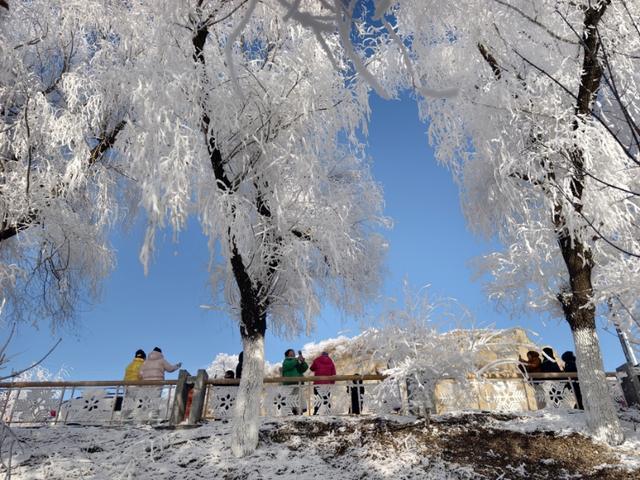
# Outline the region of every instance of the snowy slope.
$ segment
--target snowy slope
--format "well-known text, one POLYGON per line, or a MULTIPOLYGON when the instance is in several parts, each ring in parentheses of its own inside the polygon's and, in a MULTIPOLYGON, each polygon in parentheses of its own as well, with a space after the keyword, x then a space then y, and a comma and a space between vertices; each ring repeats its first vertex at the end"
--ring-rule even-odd
POLYGON ((477 414, 462 414, 437 417, 429 424, 411 417, 336 417, 263 419, 259 449, 253 456, 243 459, 233 458, 229 446, 230 423, 212 422, 198 428, 169 430, 140 426, 109 428, 64 426, 49 428, 15 429, 21 441, 21 451, 14 459, 13 479, 219 479, 346 479, 370 479, 528 478, 640 478, 640 432, 634 432, 632 422, 625 422, 628 441, 614 450, 598 444, 578 433, 584 429, 582 413, 560 415, 532 414, 522 416, 477 414))

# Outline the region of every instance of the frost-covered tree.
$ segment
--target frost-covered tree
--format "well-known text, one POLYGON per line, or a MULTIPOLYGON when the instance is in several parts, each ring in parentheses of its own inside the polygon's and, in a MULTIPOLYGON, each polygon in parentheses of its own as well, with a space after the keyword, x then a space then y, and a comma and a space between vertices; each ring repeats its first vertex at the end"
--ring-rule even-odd
MULTIPOLYGON (((383 96, 408 86, 425 98, 421 112, 430 123, 430 133, 440 160, 450 165, 461 182, 465 209, 473 227, 487 234, 499 236, 508 249, 489 258, 484 266, 496 276, 491 295, 505 303, 549 310, 564 315, 573 331, 581 379, 586 389, 588 422, 595 434, 615 444, 623 438, 607 391, 595 327, 596 308, 604 304, 618 306, 612 311, 618 325, 633 333, 639 327, 633 312, 637 306, 640 251, 638 229, 638 140, 638 6, 625 1, 568 1, 488 0, 450 3, 414 0, 379 0, 371 3, 376 12, 371 18, 384 28, 389 48, 372 51, 367 68, 357 56, 349 56, 361 76, 383 96)), ((279 0, 289 8, 288 15, 320 37, 324 31, 338 30, 347 51, 353 43, 346 25, 353 25, 356 2, 325 2, 322 15, 310 15, 302 2, 279 0)), ((360 23, 355 30, 368 31, 360 23)))
POLYGON ((507 248, 486 258, 483 267, 494 275, 491 295, 503 303, 548 311, 565 317, 573 334, 588 424, 596 436, 615 444, 623 438, 607 387, 596 330, 596 310, 611 298, 622 294, 637 301, 640 269, 639 196, 637 125, 640 94, 638 3, 621 1, 493 0, 449 3, 406 0, 387 11, 387 22, 394 21, 394 32, 411 50, 405 50, 405 70, 411 83, 429 83, 433 88, 455 87, 459 94, 454 98, 423 101, 421 106, 438 159, 451 167, 460 183, 464 210, 473 229, 498 238, 507 248))
POLYGON ((146 265, 152 257, 155 231, 169 223, 178 232, 190 214, 196 214, 210 244, 213 291, 221 287, 228 305, 239 321, 244 353, 243 374, 238 393, 232 447, 236 456, 253 452, 258 442, 259 393, 264 375, 264 337, 267 327, 286 336, 310 329, 323 301, 327 299, 353 311, 359 309, 363 298, 376 291, 383 242, 374 229, 381 224, 382 195, 363 160, 356 133, 367 113, 367 89, 354 82, 348 64, 341 60, 339 42, 328 34, 323 41, 336 53, 332 64, 311 30, 283 21, 287 11, 276 2, 148 1, 139 10, 140 37, 146 39, 145 59, 136 66, 139 82, 134 93, 132 110, 139 134, 121 152, 130 159, 130 175, 138 179, 149 225, 140 257, 146 265))
POLYGON ((120 177, 133 179, 129 191, 139 195, 150 224, 140 258, 147 265, 152 256, 155 231, 168 221, 179 232, 189 214, 197 214, 210 241, 213 285, 222 286, 227 301, 239 319, 245 352, 244 375, 237 404, 240 420, 235 430, 234 451, 240 455, 252 450, 257 442, 258 390, 262 385, 264 335, 267 325, 283 335, 310 328, 324 298, 350 309, 359 309, 363 297, 375 291, 382 243, 374 228, 380 223, 381 193, 369 174, 356 133, 367 113, 367 88, 355 82, 336 33, 324 31, 320 43, 311 30, 286 23, 287 10, 278 2, 111 2, 89 2, 16 2, 3 20, 8 27, 2 34, 2 122, 3 214, 2 218, 3 296, 14 297, 14 312, 67 319, 85 286, 95 287, 110 263, 103 232, 115 210, 120 177))
POLYGON ((238 355, 232 355, 224 353, 218 353, 210 365, 206 369, 209 378, 224 378, 225 373, 230 370, 235 372, 238 361, 238 355))
POLYGON ((128 57, 111 25, 119 18, 120 8, 104 1, 14 0, 8 9, 0 9, 0 297, 8 300, 4 315, 10 320, 40 320, 46 318, 57 324, 73 317, 77 303, 96 294, 101 281, 112 265, 111 253, 105 238, 105 229, 116 211, 114 190, 121 178, 116 159, 111 153, 127 126, 126 86, 118 72, 128 57))
POLYGON ((514 355, 520 348, 538 348, 530 342, 524 343, 509 331, 486 328, 473 328, 474 319, 470 312, 451 299, 432 302, 425 287, 414 294, 405 283, 403 304, 394 306, 383 312, 375 328, 369 328, 353 339, 343 339, 342 351, 347 351, 351 358, 369 358, 378 364, 386 364, 387 369, 381 372, 387 376, 380 386, 375 401, 384 402, 393 397, 403 388, 408 388, 410 407, 412 411, 425 413, 434 410, 435 385, 445 377, 454 378, 462 384, 473 378, 480 379, 485 372, 500 371, 506 364, 512 366, 518 362, 514 355), (489 361, 488 351, 498 356, 495 360, 489 361))

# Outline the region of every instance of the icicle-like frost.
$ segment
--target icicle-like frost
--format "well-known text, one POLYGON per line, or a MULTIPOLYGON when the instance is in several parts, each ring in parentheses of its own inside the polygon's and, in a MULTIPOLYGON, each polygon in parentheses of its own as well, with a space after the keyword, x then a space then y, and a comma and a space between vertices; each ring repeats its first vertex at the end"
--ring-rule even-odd
POLYGON ((232 54, 235 41, 242 32, 250 20, 253 13, 258 3, 258 0, 250 0, 247 10, 243 18, 229 35, 224 50, 225 58, 228 66, 233 86, 236 92, 240 98, 244 99, 244 95, 238 80, 238 76, 235 61, 232 54))
POLYGON ((234 407, 231 446, 233 454, 237 457, 243 457, 254 452, 258 444, 260 420, 260 409, 264 375, 264 336, 255 338, 243 338, 244 357, 242 375, 234 407))
POLYGON ((367 68, 358 54, 355 50, 350 37, 351 33, 351 27, 353 19, 353 9, 356 3, 352 1, 348 7, 344 5, 343 0, 334 0, 335 7, 337 14, 336 20, 338 29, 345 52, 357 71, 376 92, 381 97, 385 99, 390 99, 392 98, 388 91, 384 88, 378 80, 367 68))
POLYGON ((595 329, 588 329, 582 328, 573 331, 577 363, 578 377, 582 392, 587 424, 594 437, 611 445, 619 445, 625 440, 607 384, 598 338, 595 329))

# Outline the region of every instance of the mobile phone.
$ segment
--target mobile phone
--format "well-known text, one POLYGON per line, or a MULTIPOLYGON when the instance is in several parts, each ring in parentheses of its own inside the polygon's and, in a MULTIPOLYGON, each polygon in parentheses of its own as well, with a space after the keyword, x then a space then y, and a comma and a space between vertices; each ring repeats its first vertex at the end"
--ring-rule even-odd
POLYGON ((301 350, 298 350, 298 355, 300 355, 301 357, 302 354, 301 350))

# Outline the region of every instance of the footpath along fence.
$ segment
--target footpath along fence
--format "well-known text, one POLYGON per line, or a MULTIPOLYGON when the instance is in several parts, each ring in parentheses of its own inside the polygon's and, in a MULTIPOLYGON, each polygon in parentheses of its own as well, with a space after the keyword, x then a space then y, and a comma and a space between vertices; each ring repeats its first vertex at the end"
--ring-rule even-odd
MULTIPOLYGON (((427 406, 420 392, 421 386, 415 381, 393 386, 381 383, 387 377, 380 375, 341 375, 330 377, 284 377, 265 378, 261 398, 261 415, 273 417, 296 415, 350 415, 385 414, 424 415, 448 411, 475 410, 507 412, 547 409, 572 409, 576 407, 575 374, 532 374, 528 380, 521 377, 501 378, 486 377, 461 381, 450 378, 441 379, 436 386, 432 402, 427 406), (316 380, 328 380, 336 383, 313 385, 316 380)), ((92 425, 115 425, 137 423, 160 425, 194 424, 231 417, 238 389, 239 379, 208 379, 205 370, 199 370, 196 377, 181 369, 178 380, 129 382, 121 381, 33 382, 0 383, 0 416, 7 425, 33 426, 67 424, 92 425)), ((607 380, 613 399, 620 405, 625 405, 620 382, 614 373, 607 373, 607 380)))

